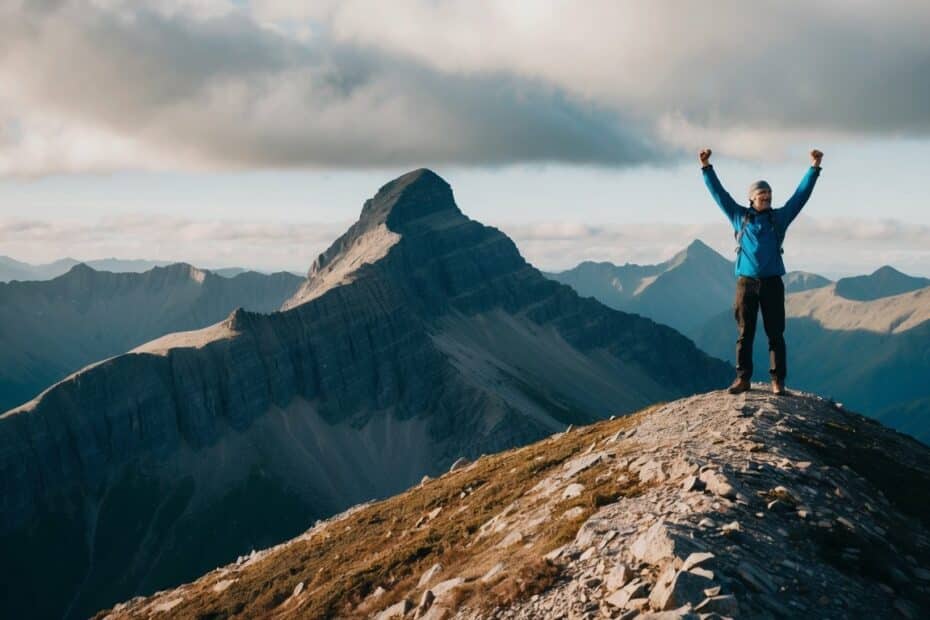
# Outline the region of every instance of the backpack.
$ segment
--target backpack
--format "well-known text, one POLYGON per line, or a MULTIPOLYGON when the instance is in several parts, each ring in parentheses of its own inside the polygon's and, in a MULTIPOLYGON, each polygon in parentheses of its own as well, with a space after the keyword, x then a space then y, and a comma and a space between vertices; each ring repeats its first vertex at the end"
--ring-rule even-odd
MULTIPOLYGON (((750 211, 748 210, 743 214, 739 231, 734 231, 734 235, 737 245, 735 250, 738 256, 742 251, 741 240, 746 226, 747 226, 750 216, 750 211)), ((783 234, 779 231, 774 218, 774 212, 772 209, 768 209, 765 213, 767 213, 770 224, 775 232, 778 243, 779 254, 784 254, 783 244, 784 238, 783 234)))

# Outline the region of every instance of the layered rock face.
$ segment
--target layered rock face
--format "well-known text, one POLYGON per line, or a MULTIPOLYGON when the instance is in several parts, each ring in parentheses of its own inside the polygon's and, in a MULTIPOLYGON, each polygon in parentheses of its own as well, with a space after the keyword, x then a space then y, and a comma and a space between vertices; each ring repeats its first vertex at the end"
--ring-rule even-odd
POLYGON ((456 208, 449 185, 429 170, 418 170, 387 184, 364 206, 360 219, 316 261, 306 282, 281 311, 266 315, 239 310, 210 328, 166 336, 76 373, 26 405, 0 416, 0 543, 25 559, 0 575, 9 609, 38 616, 80 616, 117 600, 177 583, 238 555, 296 534, 309 523, 358 502, 404 489, 425 473, 436 473, 460 456, 472 457, 537 439, 570 423, 586 422, 726 383, 733 369, 701 352, 677 332, 647 319, 614 311, 546 278, 522 259, 512 241, 497 230, 470 220, 456 208))
POLYGON ((95 270, 83 264, 75 265, 66 273, 50 281, 0 283, 0 411, 22 404, 46 388, 87 364, 121 353, 166 333, 203 327, 221 320, 239 306, 258 312, 272 312, 299 287, 303 279, 289 273, 263 274, 250 272, 227 278, 181 263, 138 273, 114 273, 95 270))
POLYGON ((145 618, 167 609, 176 617, 266 616, 270 617, 414 619, 619 618, 641 620, 739 618, 924 618, 930 605, 930 448, 829 401, 805 392, 776 397, 758 383, 754 390, 734 397, 721 390, 681 399, 622 418, 568 430, 527 446, 466 463, 387 500, 359 505, 282 544, 238 559, 180 587, 123 603, 99 613, 97 618, 145 618))

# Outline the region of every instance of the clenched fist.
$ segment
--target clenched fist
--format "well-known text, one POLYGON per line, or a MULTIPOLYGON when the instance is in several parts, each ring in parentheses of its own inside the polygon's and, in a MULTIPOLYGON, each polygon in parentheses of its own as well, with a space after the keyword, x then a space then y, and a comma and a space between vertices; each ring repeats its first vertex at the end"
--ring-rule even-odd
POLYGON ((699 152, 699 159, 702 167, 709 165, 709 159, 712 153, 711 149, 707 148, 703 149, 699 152))
POLYGON ((810 155, 812 163, 812 166, 819 167, 821 163, 821 160, 824 154, 820 150, 814 149, 810 151, 810 155))

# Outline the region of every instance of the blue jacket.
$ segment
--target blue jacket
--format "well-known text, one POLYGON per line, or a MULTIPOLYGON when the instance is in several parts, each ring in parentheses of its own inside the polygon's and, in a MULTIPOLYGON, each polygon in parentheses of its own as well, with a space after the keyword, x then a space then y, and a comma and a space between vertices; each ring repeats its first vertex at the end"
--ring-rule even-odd
POLYGON ((748 213, 749 219, 740 241, 741 250, 737 257, 735 270, 736 276, 747 276, 756 278, 782 275, 786 273, 779 246, 779 235, 783 241, 786 230, 808 200, 820 173, 821 167, 811 166, 795 192, 782 208, 772 209, 771 217, 767 212, 757 212, 753 209, 737 204, 721 184, 712 166, 708 165, 702 168, 705 183, 714 199, 730 221, 734 231, 740 231, 743 217, 748 213), (778 230, 772 228, 773 221, 778 230))

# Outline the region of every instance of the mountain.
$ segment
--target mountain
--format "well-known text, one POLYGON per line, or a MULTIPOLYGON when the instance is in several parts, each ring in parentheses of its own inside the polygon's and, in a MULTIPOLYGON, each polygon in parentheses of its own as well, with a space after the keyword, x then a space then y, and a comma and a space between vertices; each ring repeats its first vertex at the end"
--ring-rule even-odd
MULTIPOLYGON (((699 240, 695 240, 686 248, 667 261, 656 265, 626 264, 620 267, 608 262, 584 262, 565 272, 545 274, 551 278, 573 287, 580 295, 593 297, 613 308, 646 316, 657 322, 671 326, 692 338, 708 320, 722 309, 732 306, 735 290, 734 264, 699 240)), ((786 290, 799 290, 819 287, 829 283, 825 278, 804 272, 790 272, 785 277, 786 290)))
POLYGON ((143 273, 114 273, 97 271, 81 263, 53 280, 0 283, 0 412, 35 397, 42 390, 89 363, 122 353, 152 339, 174 331, 195 329, 215 323, 239 307, 261 312, 272 312, 299 287, 302 278, 286 273, 267 275, 249 272, 227 279, 182 263, 155 268, 143 273))
POLYGON ((182 618, 256 617, 481 619, 592 618, 921 618, 930 607, 930 448, 810 393, 777 398, 756 384, 756 390, 736 397, 717 391, 678 400, 625 417, 559 433, 532 445, 482 458, 381 501, 359 505, 315 526, 281 545, 247 554, 180 587, 126 602, 96 614, 97 619, 147 618, 160 611, 182 618))
POLYGON ((0 568, 0 581, 11 615, 78 617, 125 598, 176 584, 241 554, 295 536, 312 519, 326 517, 361 501, 398 492, 426 475, 445 470, 458 456, 473 457, 539 439, 570 424, 586 423, 727 383, 733 368, 704 354, 676 331, 641 317, 618 312, 546 278, 522 258, 513 242, 498 230, 468 219, 457 207, 448 184, 429 170, 416 170, 390 182, 364 204, 359 220, 313 263, 308 280, 282 310, 268 315, 237 310, 223 321, 204 329, 168 335, 75 373, 33 401, 0 417, 0 546, 21 560, 0 568))
MULTIPOLYGON (((789 295, 786 302, 787 325, 785 333, 788 355, 788 385, 829 395, 852 407, 871 412, 895 427, 925 439, 930 428, 930 408, 926 407, 930 393, 926 377, 930 375, 930 360, 926 353, 930 345, 930 287, 867 301, 853 301, 838 294, 841 281, 827 287, 789 295)), ((695 340, 703 350, 726 359, 734 359, 736 328, 731 312, 724 312, 708 322, 695 340)), ((768 375, 767 342, 760 320, 754 347, 754 367, 757 378, 768 375)))
POLYGON ((857 301, 869 301, 898 295, 930 286, 930 278, 915 277, 907 275, 889 266, 884 266, 869 275, 841 278, 836 283, 835 291, 836 295, 845 299, 857 301))
POLYGON ((61 275, 80 262, 72 258, 64 258, 47 264, 34 265, 19 261, 7 256, 0 256, 0 282, 5 282, 17 280, 47 280, 61 275))
MULTIPOLYGON (((37 281, 50 280, 66 273, 76 265, 82 263, 97 271, 107 271, 117 273, 142 273, 156 267, 163 267, 173 264, 166 261, 156 261, 140 259, 126 259, 110 258, 82 261, 70 257, 44 264, 35 265, 19 261, 7 256, 0 256, 0 283, 15 281, 37 281)), ((233 277, 251 270, 238 267, 230 267, 209 270, 224 277, 233 277)))
POLYGON ((830 279, 813 273, 802 271, 790 271, 783 278, 785 290, 787 294, 825 287, 832 283, 830 279))

